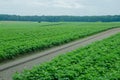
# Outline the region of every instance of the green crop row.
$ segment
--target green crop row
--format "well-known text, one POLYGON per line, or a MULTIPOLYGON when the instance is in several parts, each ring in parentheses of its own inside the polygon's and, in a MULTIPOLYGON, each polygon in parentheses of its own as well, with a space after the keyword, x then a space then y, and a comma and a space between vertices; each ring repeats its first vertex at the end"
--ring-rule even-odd
POLYGON ((11 59, 16 58, 18 56, 22 55, 26 53, 33 52, 37 50, 41 50, 55 46, 70 42, 71 41, 88 36, 102 31, 105 30, 115 27, 120 25, 120 23, 119 22, 109 23, 95 22, 97 23, 76 23, 78 22, 72 23, 61 23, 63 22, 57 23, 44 23, 26 22, 0 22, 1 23, 0 26, 0 62, 11 59))
POLYGON ((105 39, 101 41, 99 41, 87 46, 79 49, 72 52, 66 53, 68 54, 61 55, 57 57, 51 61, 37 66, 30 70, 25 70, 21 73, 16 73, 13 78, 13 80, 120 80, 120 33, 116 35, 109 38, 105 39))

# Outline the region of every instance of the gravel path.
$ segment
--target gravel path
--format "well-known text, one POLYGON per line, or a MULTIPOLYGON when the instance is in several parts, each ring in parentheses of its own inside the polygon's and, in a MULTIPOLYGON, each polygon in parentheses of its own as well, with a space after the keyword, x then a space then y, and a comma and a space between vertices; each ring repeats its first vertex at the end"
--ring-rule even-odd
POLYGON ((21 72, 24 69, 30 69, 34 66, 38 64, 42 64, 41 63, 49 61, 54 57, 58 55, 66 53, 81 47, 89 44, 96 41, 101 40, 105 38, 110 37, 110 36, 118 33, 119 31, 120 33, 120 28, 116 28, 112 29, 96 34, 92 36, 88 37, 78 40, 72 42, 67 44, 52 48, 41 52, 37 52, 34 54, 27 56, 19 58, 13 61, 8 62, 0 65, 0 80, 12 80, 12 76, 17 70, 17 72, 21 72))

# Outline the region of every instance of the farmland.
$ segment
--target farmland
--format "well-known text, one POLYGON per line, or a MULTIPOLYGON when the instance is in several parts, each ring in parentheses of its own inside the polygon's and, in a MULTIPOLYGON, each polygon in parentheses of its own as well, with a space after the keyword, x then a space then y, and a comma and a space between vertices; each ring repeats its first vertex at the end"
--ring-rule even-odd
POLYGON ((87 46, 76 50, 67 54, 62 55, 57 57, 51 61, 35 67, 31 70, 26 70, 20 74, 18 74, 18 73, 14 75, 13 80, 119 80, 120 78, 120 33, 118 34, 117 34, 101 41, 99 41, 87 46))
POLYGON ((92 23, 82 23, 78 22, 72 23, 67 22, 49 23, 44 22, 40 23, 30 22, 0 22, 0 62, 2 62, 2 61, 16 58, 18 56, 22 55, 26 53, 33 52, 38 50, 42 50, 56 46, 78 39, 94 34, 95 34, 102 31, 115 27, 119 26, 120 24, 119 22, 104 23, 100 22, 92 23))

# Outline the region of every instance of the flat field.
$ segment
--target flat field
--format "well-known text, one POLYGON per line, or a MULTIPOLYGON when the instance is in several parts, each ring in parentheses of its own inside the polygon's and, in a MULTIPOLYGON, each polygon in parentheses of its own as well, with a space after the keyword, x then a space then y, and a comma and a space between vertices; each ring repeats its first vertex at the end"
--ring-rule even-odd
POLYGON ((0 62, 11 59, 13 59, 20 55, 26 54, 30 52, 33 52, 39 50, 43 50, 52 47, 57 46, 62 44, 67 43, 71 41, 95 34, 102 31, 115 27, 118 27, 120 24, 119 22, 110 22, 106 23, 98 22, 93 22, 89 23, 85 22, 79 23, 81 22, 62 22, 54 23, 44 22, 40 23, 34 22, 0 22, 0 62))
POLYGON ((101 41, 96 42, 92 44, 69 53, 67 54, 62 55, 57 57, 51 61, 47 63, 45 63, 41 65, 37 66, 30 70, 26 70, 19 74, 20 73, 15 74, 13 78, 13 80, 119 80, 120 78, 120 33, 118 34, 113 36, 109 38, 105 39, 101 41))

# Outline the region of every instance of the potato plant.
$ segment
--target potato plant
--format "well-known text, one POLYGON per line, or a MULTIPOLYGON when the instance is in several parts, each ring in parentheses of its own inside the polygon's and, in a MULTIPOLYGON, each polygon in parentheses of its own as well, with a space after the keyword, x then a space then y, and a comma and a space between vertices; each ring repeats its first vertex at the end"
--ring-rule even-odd
POLYGON ((16 73, 13 78, 13 80, 119 80, 120 78, 120 33, 116 35, 109 38, 105 39, 104 40, 93 43, 85 47, 79 49, 72 52, 66 53, 68 54, 61 55, 57 57, 51 61, 37 66, 30 70, 25 70, 21 73, 16 73))
POLYGON ((120 23, 119 22, 109 23, 95 22, 97 23, 88 23, 70 22, 72 23, 68 22, 64 23, 63 22, 55 23, 49 23, 45 22, 41 23, 29 22, 1 22, 0 29, 0 62, 2 62, 2 61, 16 58, 16 57, 24 54, 27 53, 33 52, 39 50, 43 50, 52 47, 60 45, 78 39, 94 34, 120 25, 120 23))

